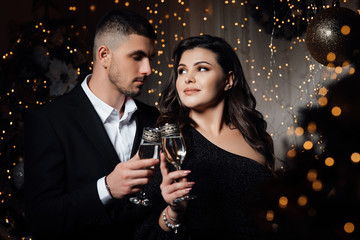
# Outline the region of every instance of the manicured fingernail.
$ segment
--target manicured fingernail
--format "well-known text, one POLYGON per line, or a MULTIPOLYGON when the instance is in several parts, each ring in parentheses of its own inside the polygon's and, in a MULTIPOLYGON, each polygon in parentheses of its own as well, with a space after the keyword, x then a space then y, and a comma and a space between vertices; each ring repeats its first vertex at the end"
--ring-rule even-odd
POLYGON ((188 174, 192 171, 190 170, 185 170, 184 169, 183 174, 188 174))
POLYGON ((193 188, 186 188, 185 191, 190 192, 192 189, 193 188))
POLYGON ((190 186, 190 187, 194 185, 196 183, 194 182, 188 182, 188 186, 190 186))

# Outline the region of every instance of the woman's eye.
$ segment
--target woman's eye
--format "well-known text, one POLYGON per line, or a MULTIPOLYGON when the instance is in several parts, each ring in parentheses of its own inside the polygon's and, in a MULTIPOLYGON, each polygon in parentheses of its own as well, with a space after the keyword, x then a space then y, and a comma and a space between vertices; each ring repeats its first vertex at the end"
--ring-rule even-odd
POLYGON ((208 70, 208 68, 204 67, 199 67, 198 71, 199 70, 201 72, 209 71, 208 70))
POLYGON ((179 75, 186 73, 186 70, 184 69, 179 69, 178 72, 179 75))

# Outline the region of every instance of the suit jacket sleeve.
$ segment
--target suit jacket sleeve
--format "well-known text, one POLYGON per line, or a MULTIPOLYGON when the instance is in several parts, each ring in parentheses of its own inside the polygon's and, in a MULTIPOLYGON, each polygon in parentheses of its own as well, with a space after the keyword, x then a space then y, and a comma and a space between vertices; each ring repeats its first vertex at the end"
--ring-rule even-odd
MULTIPOLYGON (((95 224, 105 225, 109 223, 110 219, 106 210, 98 196, 96 184, 97 178, 93 178, 86 182, 78 185, 71 179, 76 179, 76 176, 69 176, 71 173, 68 168, 75 168, 79 167, 68 162, 67 155, 66 144, 61 142, 57 133, 56 128, 46 115, 37 112, 30 115, 25 123, 25 193, 27 204, 27 210, 26 212, 30 227, 34 233, 44 233, 48 232, 52 234, 68 232, 81 228, 95 224)), ((86 152, 83 157, 86 158, 86 152)))
MULTIPOLYGON (((133 213, 134 204, 129 204, 127 199, 116 200, 112 204, 104 206, 99 198, 97 190, 97 180, 110 173, 120 161, 99 117, 79 84, 72 92, 55 100, 48 104, 30 112, 25 120, 25 186, 26 218, 32 234, 37 235, 45 235, 64 234, 68 236, 73 236, 75 232, 85 239, 85 234, 92 236, 96 233, 103 238, 107 232, 110 236, 112 231, 131 232, 131 227, 136 217, 133 213)), ((133 150, 137 149, 141 137, 142 127, 154 125, 159 113, 156 108, 137 102, 138 110, 136 114, 137 130, 133 150)))

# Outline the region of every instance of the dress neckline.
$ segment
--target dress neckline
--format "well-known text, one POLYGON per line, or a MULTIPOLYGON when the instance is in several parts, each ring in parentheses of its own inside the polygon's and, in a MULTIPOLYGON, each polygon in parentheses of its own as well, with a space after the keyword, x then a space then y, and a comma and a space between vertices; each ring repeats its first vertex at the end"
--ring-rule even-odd
POLYGON ((264 165, 256 161, 255 160, 245 156, 236 154, 228 151, 220 147, 209 140, 195 128, 193 126, 189 126, 190 130, 193 132, 201 138, 207 142, 212 146, 217 149, 221 151, 231 155, 237 157, 250 160, 251 162, 266 168, 264 165))

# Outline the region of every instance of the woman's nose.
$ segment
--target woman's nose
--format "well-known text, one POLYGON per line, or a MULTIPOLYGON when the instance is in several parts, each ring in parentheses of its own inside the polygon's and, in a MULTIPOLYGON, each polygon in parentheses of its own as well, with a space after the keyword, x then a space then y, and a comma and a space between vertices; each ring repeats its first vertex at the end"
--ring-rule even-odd
POLYGON ((194 83, 195 81, 195 79, 193 75, 189 74, 188 73, 185 77, 185 82, 186 84, 190 83, 194 83))

